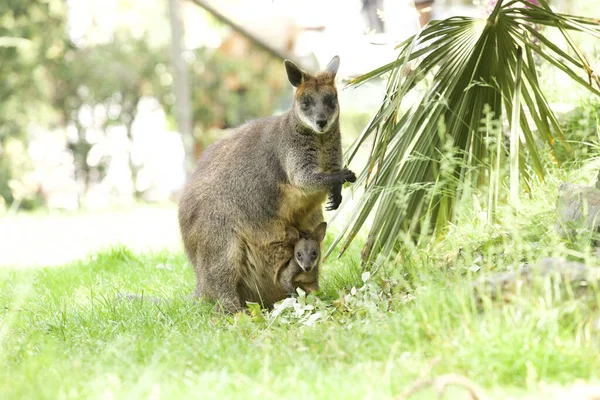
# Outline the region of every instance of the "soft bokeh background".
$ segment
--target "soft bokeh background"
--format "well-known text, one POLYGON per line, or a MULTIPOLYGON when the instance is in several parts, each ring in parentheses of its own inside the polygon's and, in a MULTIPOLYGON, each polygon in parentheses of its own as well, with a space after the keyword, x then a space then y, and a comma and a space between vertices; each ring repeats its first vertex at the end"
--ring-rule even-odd
MULTIPOLYGON (((416 3, 411 0, 5 0, 0 3, 0 266, 57 265, 120 242, 134 249, 180 248, 176 217, 176 202, 190 166, 204 148, 220 136, 223 129, 256 117, 283 112, 289 106, 292 92, 282 68, 282 57, 290 58, 311 72, 320 69, 336 54, 340 56, 339 87, 343 89, 348 80, 396 58, 394 46, 420 29, 431 18, 437 19, 457 15, 484 15, 493 1, 440 0, 416 3)), ((379 105, 386 83, 378 81, 341 91, 342 127, 346 147, 356 137, 379 105)), ((550 3, 560 11, 592 16, 596 0, 555 0, 550 3)), ((573 99, 558 90, 552 99, 560 111, 567 112, 573 99)), ((361 169, 361 156, 353 163, 353 169, 361 169)))

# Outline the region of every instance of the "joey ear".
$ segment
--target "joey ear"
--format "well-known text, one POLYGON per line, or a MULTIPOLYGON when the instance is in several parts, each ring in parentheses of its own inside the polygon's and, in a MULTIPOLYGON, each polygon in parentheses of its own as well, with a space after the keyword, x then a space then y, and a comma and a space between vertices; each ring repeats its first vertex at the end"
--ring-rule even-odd
POLYGON ((340 60, 339 56, 335 55, 328 64, 325 69, 325 71, 332 73, 335 77, 339 68, 340 60))
POLYGON ((298 241, 300 237, 299 231, 294 227, 292 226, 290 226, 286 228, 286 238, 289 240, 294 241, 298 241))
POLYGON ((301 85, 304 82, 306 74, 295 64, 291 61, 285 59, 284 64, 285 68, 288 79, 292 86, 297 87, 301 85))
POLYGON ((327 222, 322 222, 317 226, 313 232, 313 234, 318 242, 322 242, 325 236, 327 227, 327 222))

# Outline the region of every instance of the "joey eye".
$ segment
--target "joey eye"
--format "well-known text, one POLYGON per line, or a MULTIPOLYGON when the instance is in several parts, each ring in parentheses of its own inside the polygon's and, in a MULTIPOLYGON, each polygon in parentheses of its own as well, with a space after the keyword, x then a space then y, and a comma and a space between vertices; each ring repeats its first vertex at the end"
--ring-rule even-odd
POLYGON ((308 109, 310 106, 310 102, 304 101, 306 102, 302 102, 301 105, 301 107, 304 109, 308 109))

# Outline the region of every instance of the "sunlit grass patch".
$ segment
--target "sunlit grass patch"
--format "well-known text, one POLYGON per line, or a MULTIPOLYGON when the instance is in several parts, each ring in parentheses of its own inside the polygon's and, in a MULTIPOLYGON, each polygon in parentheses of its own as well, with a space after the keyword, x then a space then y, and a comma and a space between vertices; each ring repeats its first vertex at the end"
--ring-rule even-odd
MULTIPOLYGON (((286 301, 286 306, 268 313, 255 308, 249 316, 224 316, 214 312, 212 303, 189 298, 194 286, 194 274, 183 254, 164 251, 141 255, 124 247, 115 247, 62 267, 20 271, 0 270, 1 341, 0 370, 4 382, 0 387, 0 398, 187 398, 192 397, 213 398, 393 398, 406 388, 436 356, 440 359, 431 369, 431 376, 453 373, 463 374, 493 393, 522 393, 536 391, 539 381, 567 384, 579 378, 593 379, 600 366, 597 310, 595 303, 575 298, 549 302, 543 287, 510 304, 492 304, 483 309, 475 307, 470 280, 490 271, 512 268, 497 256, 494 268, 483 265, 480 270, 469 269, 480 255, 483 232, 456 232, 448 238, 448 245, 462 243, 463 255, 447 265, 443 247, 405 247, 402 259, 366 274, 358 263, 359 244, 339 260, 329 260, 323 271, 323 294, 286 301), (158 303, 146 298, 129 300, 116 297, 123 292, 158 298, 158 303)), ((502 247, 508 261, 552 250, 555 239, 541 240, 539 252, 523 251, 528 246, 514 244, 515 236, 501 234, 494 244, 502 247)), ((426 390, 414 398, 433 398, 435 392, 426 390)), ((460 387, 452 395, 463 396, 460 387)))

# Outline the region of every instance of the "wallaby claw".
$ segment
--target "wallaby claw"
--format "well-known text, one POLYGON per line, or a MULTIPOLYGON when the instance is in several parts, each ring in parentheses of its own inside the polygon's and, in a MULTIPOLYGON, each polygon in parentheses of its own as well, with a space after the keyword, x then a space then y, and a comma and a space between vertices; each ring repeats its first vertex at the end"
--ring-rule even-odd
POLYGON ((339 208, 339 204, 336 204, 329 202, 326 208, 326 211, 333 211, 338 209, 339 208))
POLYGON ((329 193, 328 198, 328 203, 326 209, 328 211, 337 210, 342 201, 342 194, 341 196, 342 188, 342 184, 336 184, 334 185, 333 185, 329 193))
POLYGON ((342 201, 342 197, 343 196, 339 195, 331 193, 329 197, 329 200, 327 204, 326 210, 329 211, 337 210, 342 201))

